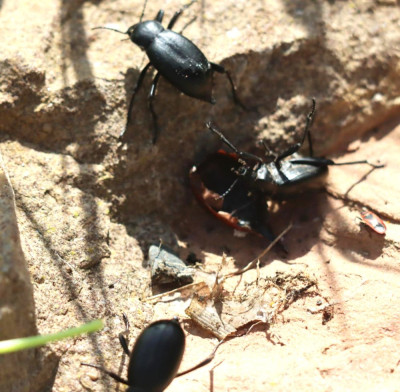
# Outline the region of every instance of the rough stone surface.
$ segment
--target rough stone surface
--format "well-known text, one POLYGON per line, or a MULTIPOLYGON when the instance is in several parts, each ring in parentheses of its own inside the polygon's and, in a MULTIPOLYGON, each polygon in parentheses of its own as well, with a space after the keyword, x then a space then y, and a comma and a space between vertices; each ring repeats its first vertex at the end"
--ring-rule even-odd
MULTIPOLYGON (((22 251, 19 232, 16 218, 14 193, 9 180, 1 154, 0 157, 0 341, 9 339, 37 335, 33 290, 24 255, 22 251)), ((55 357, 46 349, 33 349, 0 356, 0 390, 12 392, 32 392, 45 390, 51 383, 57 362, 55 357)))
MULTIPOLYGON (((398 302, 400 296, 398 259, 400 231, 398 163, 400 97, 400 11, 398 2, 366 0, 348 1, 274 1, 198 2, 185 12, 175 27, 178 32, 194 15, 198 19, 187 28, 184 34, 200 46, 211 61, 222 63, 231 73, 241 98, 252 110, 244 111, 234 105, 225 75, 215 75, 215 106, 182 95, 165 81, 160 81, 155 104, 162 130, 156 146, 152 145, 151 121, 146 100, 151 78, 147 78, 133 108, 133 121, 124 147, 116 140, 125 123, 127 102, 146 57, 139 49, 116 33, 91 28, 110 24, 123 30, 138 21, 143 2, 115 0, 64 0, 56 1, 0 0, 0 54, 0 147, 14 187, 21 241, 33 283, 39 333, 46 333, 79 324, 90 319, 104 317, 108 326, 100 333, 55 344, 51 348, 61 357, 56 378, 47 384, 54 391, 111 391, 115 384, 92 369, 80 367, 80 362, 94 362, 124 374, 117 334, 124 329, 120 313, 129 314, 132 339, 151 320, 179 315, 184 318, 184 303, 174 302, 151 305, 141 300, 156 292, 144 261, 149 245, 160 241, 174 249, 180 246, 183 260, 192 251, 204 261, 204 270, 217 271, 223 252, 228 253, 227 271, 243 266, 265 248, 265 242, 255 237, 236 238, 196 204, 188 188, 188 168, 219 146, 219 142, 203 124, 212 119, 239 148, 262 154, 259 143, 264 137, 271 149, 283 148, 299 136, 314 95, 317 100, 317 113, 312 132, 316 154, 328 154, 339 161, 367 158, 384 160, 386 167, 368 174, 369 168, 358 166, 331 168, 326 193, 271 206, 271 221, 277 234, 291 220, 295 225, 285 239, 289 254, 284 261, 280 252, 272 252, 262 263, 261 274, 301 269, 317 278, 322 295, 336 303, 332 320, 324 324, 321 315, 307 312, 314 305, 312 296, 296 301, 275 324, 222 345, 213 364, 174 381, 169 390, 226 390, 281 391, 398 390, 400 369, 397 343, 400 339, 398 302), (377 236, 359 222, 359 209, 365 205, 386 220, 388 230, 385 237, 377 236)), ((182 368, 186 368, 208 355, 216 341, 190 321, 186 321, 187 349, 182 368)), ((145 14, 152 17, 164 6, 166 22, 183 3, 173 0, 167 3, 150 2, 145 14)), ((256 285, 256 274, 253 270, 242 278, 247 285, 256 285)))

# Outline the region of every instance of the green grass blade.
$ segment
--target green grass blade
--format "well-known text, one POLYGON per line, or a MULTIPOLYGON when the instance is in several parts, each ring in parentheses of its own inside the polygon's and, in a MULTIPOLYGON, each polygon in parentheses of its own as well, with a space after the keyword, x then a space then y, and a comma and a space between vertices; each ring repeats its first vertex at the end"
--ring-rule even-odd
POLYGON ((103 328, 104 324, 102 320, 95 320, 93 321, 78 327, 68 329, 57 333, 46 335, 40 335, 29 337, 19 338, 2 341, 0 341, 0 354, 4 354, 45 345, 50 342, 61 340, 61 339, 74 337, 86 333, 90 333, 95 332, 103 328))

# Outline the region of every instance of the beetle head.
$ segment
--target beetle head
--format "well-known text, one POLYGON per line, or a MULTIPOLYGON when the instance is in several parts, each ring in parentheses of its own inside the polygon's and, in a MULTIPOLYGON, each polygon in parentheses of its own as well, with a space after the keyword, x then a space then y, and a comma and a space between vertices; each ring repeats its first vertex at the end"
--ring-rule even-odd
POLYGON ((133 25, 128 29, 127 33, 130 37, 131 41, 143 49, 146 50, 151 43, 153 42, 157 35, 163 31, 164 29, 162 25, 158 22, 153 20, 151 21, 147 21, 138 23, 133 25))
POLYGON ((274 163, 270 163, 268 164, 263 164, 254 169, 254 176, 256 180, 258 180, 266 182, 274 182, 271 168, 275 170, 276 167, 274 163))
POLYGON ((236 175, 243 178, 251 181, 258 180, 270 180, 270 173, 268 169, 268 165, 258 162, 252 166, 246 161, 242 159, 238 159, 240 166, 235 169, 234 171, 236 175))
POLYGON ((235 174, 241 177, 246 177, 251 169, 250 167, 244 164, 243 164, 234 170, 235 174))

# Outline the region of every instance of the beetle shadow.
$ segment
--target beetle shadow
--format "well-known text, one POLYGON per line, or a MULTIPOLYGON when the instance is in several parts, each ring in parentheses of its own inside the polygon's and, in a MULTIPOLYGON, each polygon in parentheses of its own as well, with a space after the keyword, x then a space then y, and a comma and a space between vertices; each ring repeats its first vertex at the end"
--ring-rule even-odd
MULTIPOLYGON (((284 253, 276 246, 261 260, 261 266, 265 266, 276 260, 289 264, 307 254, 321 239, 320 233, 324 226, 324 222, 328 214, 338 228, 342 224, 339 212, 333 209, 328 200, 329 195, 322 191, 317 193, 303 194, 281 203, 273 203, 269 217, 274 235, 281 233, 291 222, 293 226, 283 239, 283 243, 288 252, 284 253)), ((182 211, 182 216, 190 216, 190 221, 180 220, 175 222, 173 229, 180 240, 185 242, 188 248, 195 253, 204 255, 208 254, 233 256, 236 268, 242 268, 259 255, 269 244, 268 240, 249 233, 234 237, 233 229, 217 219, 194 201, 187 209, 182 211)), ((365 230, 353 238, 343 237, 337 237, 335 241, 337 247, 344 251, 349 249, 356 254, 367 255, 371 261, 381 256, 385 240, 379 236, 372 236, 365 230), (360 244, 368 244, 360 248, 360 244)), ((355 259, 349 261, 360 262, 355 259)))
MULTIPOLYGON (((182 216, 189 216, 191 221, 185 220, 176 221, 173 228, 180 240, 186 243, 188 249, 203 258, 212 255, 220 257, 224 254, 234 259, 235 268, 243 268, 252 260, 256 258, 267 248, 270 243, 268 239, 256 235, 252 233, 238 232, 217 219, 194 201, 182 212, 182 216)), ((281 241, 288 251, 287 255, 278 244, 266 255, 261 259, 261 266, 265 266, 276 260, 287 263, 310 250, 288 241, 292 235, 293 230, 304 230, 304 228, 297 228, 296 223, 299 219, 295 206, 288 209, 288 202, 269 214, 270 225, 274 234, 278 235, 288 226, 290 222, 294 223, 294 228, 288 232, 281 241), (292 247, 296 249, 296 255, 293 254, 292 247)), ((316 210, 316 200, 307 199, 309 206, 305 206, 303 210, 303 222, 313 218, 316 210)), ((317 231, 322 221, 313 221, 313 230, 317 231)))
POLYGON ((301 194, 277 205, 277 214, 281 222, 291 222, 293 226, 285 237, 285 245, 288 250, 288 260, 300 258, 309 252, 311 248, 315 245, 319 238, 319 233, 323 225, 327 204, 327 194, 321 190, 321 192, 301 194))
POLYGON ((4 0, 0 0, 0 11, 2 7, 3 6, 4 0))
POLYGON ((349 262, 359 262, 358 258, 351 255, 358 255, 373 260, 381 256, 384 245, 384 237, 377 235, 372 235, 360 222, 361 228, 360 232, 354 231, 343 231, 347 229, 342 226, 346 224, 345 216, 340 213, 340 209, 347 209, 354 203, 344 201, 342 206, 334 209, 329 202, 329 195, 325 193, 312 197, 308 201, 301 200, 302 210, 299 214, 297 203, 294 200, 292 206, 286 205, 285 214, 298 217, 297 218, 292 230, 293 236, 288 245, 294 258, 298 258, 306 254, 301 248, 305 246, 309 250, 321 241, 325 241, 334 246, 336 250, 340 250, 349 262), (325 221, 329 213, 329 222, 325 221), (321 230, 326 233, 321 235, 321 230), (309 211, 304 211, 304 207, 309 211))

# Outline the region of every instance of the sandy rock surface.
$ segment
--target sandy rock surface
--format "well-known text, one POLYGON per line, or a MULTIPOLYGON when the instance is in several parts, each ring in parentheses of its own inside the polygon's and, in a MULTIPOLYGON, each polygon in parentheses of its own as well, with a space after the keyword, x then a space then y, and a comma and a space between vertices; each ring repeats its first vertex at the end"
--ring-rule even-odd
MULTIPOLYGON (((15 197, 1 154, 0 157, 0 247, 1 251, 0 258, 0 341, 33 335, 37 334, 33 289, 20 241, 20 235, 16 218, 15 197)), ((58 363, 57 357, 47 348, 22 351, 0 356, 0 389, 4 391, 24 391, 28 392, 40 391, 48 386, 48 374, 54 374, 58 363)))
MULTIPOLYGON (((15 193, 16 211, 23 253, 20 268, 29 270, 36 310, 36 322, 20 330, 23 335, 54 332, 96 318, 105 318, 107 328, 96 334, 55 344, 43 351, 52 361, 36 364, 45 376, 43 391, 118 391, 117 384, 94 369, 80 367, 80 362, 97 363, 125 375, 123 355, 116 336, 125 328, 120 315, 125 311, 131 322, 131 342, 150 321, 177 315, 184 320, 187 344, 182 370, 208 355, 218 340, 185 316, 186 301, 152 304, 143 300, 163 289, 151 286, 146 257, 149 245, 161 241, 178 251, 183 260, 192 251, 204 263, 203 269, 211 273, 218 269, 224 252, 227 256, 223 273, 244 266, 267 246, 265 241, 250 235, 239 238, 196 204, 188 185, 189 168, 221 145, 203 124, 211 119, 242 149, 263 155, 261 140, 265 139, 271 149, 280 150, 299 138, 314 96, 317 101, 317 114, 311 131, 317 156, 324 154, 339 162, 363 159, 382 160, 386 168, 372 171, 363 165, 330 168, 326 192, 271 206, 271 225, 277 234, 292 220, 294 226, 284 239, 289 255, 274 250, 262 260, 258 276, 255 270, 226 282, 226 297, 245 303, 260 281, 271 279, 278 273, 288 277, 301 273, 318 283, 294 301, 271 323, 257 325, 247 334, 222 344, 214 361, 209 366, 172 381, 170 391, 310 391, 400 391, 400 276, 399 257, 400 185, 398 179, 400 132, 400 9, 397 1, 272 1, 198 2, 185 11, 175 27, 177 32, 194 17, 198 17, 184 32, 212 60, 230 70, 240 98, 252 110, 244 111, 233 103, 227 78, 216 73, 214 92, 216 106, 184 96, 163 79, 159 84, 154 106, 162 129, 156 146, 152 144, 151 118, 145 102, 151 82, 150 74, 136 100, 125 146, 116 140, 125 124, 127 105, 139 73, 147 61, 143 52, 120 34, 91 28, 105 25, 124 30, 139 20, 142 2, 61 0, 55 1, 0 0, 0 150, 15 193), (379 236, 360 222, 360 210, 363 205, 380 215, 388 226, 386 236, 379 236)), ((161 7, 165 9, 165 25, 183 3, 172 1, 148 3, 146 17, 153 18, 161 7)), ((32 360, 32 352, 21 356, 21 373, 32 360)), ((28 292, 26 302, 14 297, 21 308, 34 309, 28 292)), ((4 230, 17 230, 11 219, 4 230)), ((0 371, 0 386, 6 377, 0 371)), ((3 261, 7 247, 1 247, 3 261)))

